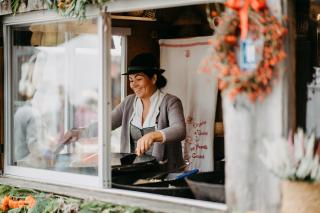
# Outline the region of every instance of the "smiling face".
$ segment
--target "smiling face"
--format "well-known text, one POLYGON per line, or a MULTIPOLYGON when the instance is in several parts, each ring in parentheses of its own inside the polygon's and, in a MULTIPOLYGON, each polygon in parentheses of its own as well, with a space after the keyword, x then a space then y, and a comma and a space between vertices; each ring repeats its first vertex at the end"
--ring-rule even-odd
POLYGON ((137 97, 141 98, 142 99, 146 98, 150 98, 156 89, 155 82, 156 84, 156 75, 154 75, 151 79, 145 74, 141 72, 142 73, 138 73, 129 75, 130 88, 133 90, 137 97))

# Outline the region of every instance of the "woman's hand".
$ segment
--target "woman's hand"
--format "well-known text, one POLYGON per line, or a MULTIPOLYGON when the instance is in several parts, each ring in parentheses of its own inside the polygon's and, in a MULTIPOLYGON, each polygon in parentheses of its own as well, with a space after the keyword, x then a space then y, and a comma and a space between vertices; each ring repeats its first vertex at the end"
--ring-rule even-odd
POLYGON ((155 131, 156 132, 151 132, 145 135, 138 140, 136 150, 136 154, 139 156, 143 155, 145 152, 149 150, 154 142, 162 142, 163 140, 163 136, 161 132, 155 131))
POLYGON ((76 129, 72 129, 67 131, 63 137, 63 143, 69 142, 69 141, 71 142, 75 141, 79 139, 81 134, 84 129, 85 128, 78 128, 76 129))

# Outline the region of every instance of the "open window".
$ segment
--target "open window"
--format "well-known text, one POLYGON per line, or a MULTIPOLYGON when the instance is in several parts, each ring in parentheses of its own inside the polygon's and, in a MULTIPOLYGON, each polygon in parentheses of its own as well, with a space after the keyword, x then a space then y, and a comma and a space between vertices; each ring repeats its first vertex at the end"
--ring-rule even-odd
MULTIPOLYGON (((196 168, 203 172, 218 172, 216 176, 208 177, 214 182, 219 183, 219 202, 224 202, 224 159, 221 103, 218 96, 217 87, 212 76, 198 73, 202 58, 206 56, 209 46, 208 40, 214 31, 214 25, 210 26, 207 19, 208 12, 216 11, 219 15, 224 6, 218 4, 198 5, 199 1, 189 0, 191 6, 171 7, 185 5, 184 1, 156 3, 152 1, 140 1, 133 7, 130 1, 120 1, 110 2, 106 16, 94 15, 81 23, 75 20, 47 17, 45 21, 32 18, 26 20, 9 18, 4 21, 6 59, 5 145, 5 175, 20 177, 60 184, 85 187, 110 188, 112 180, 113 188, 118 188, 141 191, 134 183, 140 179, 147 179, 165 171, 166 167, 158 164, 152 156, 141 159, 131 165, 123 165, 118 161, 122 154, 114 144, 120 144, 120 137, 111 134, 111 110, 126 96, 132 93, 125 77, 121 75, 135 55, 145 52, 152 52, 159 59, 161 68, 166 69, 165 76, 169 81, 165 92, 177 95, 183 103, 188 131, 187 137, 183 144, 184 157, 188 162, 188 166, 170 172, 168 178, 176 178, 178 173, 196 168), (67 130, 85 128, 80 139, 75 142, 63 139, 67 130), (20 119, 27 119, 31 136, 23 138, 24 143, 20 152, 19 136, 23 134, 20 119), (138 3, 149 2, 146 5, 138 3)), ((184 181, 181 185, 173 185, 169 182, 165 183, 167 195, 189 198, 194 197, 184 181), (188 190, 187 195, 178 196, 179 187, 188 190)), ((151 186, 146 192, 157 191, 151 186)))
POLYGON ((98 131, 103 128, 99 118, 106 117, 100 107, 102 101, 106 99, 101 92, 102 84, 107 84, 107 75, 102 76, 107 59, 103 60, 103 51, 108 48, 103 46, 108 42, 102 42, 102 37, 106 36, 102 30, 105 19, 94 15, 81 23, 77 20, 48 19, 46 22, 32 21, 15 24, 9 22, 4 25, 6 45, 6 104, 5 109, 6 118, 5 145, 6 149, 5 160, 5 174, 42 180, 58 183, 83 186, 87 185, 96 187, 103 184, 103 177, 102 166, 107 169, 104 163, 98 163, 99 156, 106 155, 102 153, 103 134, 98 131), (65 138, 65 133, 72 129, 76 129, 93 126, 82 134, 80 139, 75 142, 70 138, 65 138))
MULTIPOLYGON (((187 126, 187 139, 182 142, 184 159, 188 165, 184 168, 168 171, 164 164, 156 162, 152 156, 145 156, 143 160, 137 159, 130 165, 112 168, 112 180, 114 188, 147 192, 158 194, 170 195, 178 197, 190 198, 194 196, 184 180, 175 179, 185 171, 191 171, 198 169, 205 174, 199 176, 199 180, 189 182, 195 186, 197 181, 217 184, 214 189, 208 184, 202 190, 203 194, 209 191, 213 191, 213 198, 205 197, 208 195, 199 195, 204 199, 209 199, 219 202, 224 202, 224 144, 221 99, 217 89, 217 83, 213 77, 202 72, 201 67, 202 59, 206 57, 210 47, 208 41, 214 31, 218 18, 214 17, 208 23, 208 16, 215 14, 219 15, 224 9, 223 5, 215 3, 180 7, 161 8, 141 7, 138 11, 131 8, 113 11, 113 7, 110 7, 112 26, 130 28, 132 34, 128 36, 127 51, 127 61, 128 67, 133 58, 140 53, 151 52, 159 59, 160 67, 166 70, 164 74, 168 82, 163 91, 175 95, 181 99, 183 105, 187 126), (167 170, 167 175, 158 176, 167 170)), ((132 94, 129 84, 126 82, 128 94, 132 94)))

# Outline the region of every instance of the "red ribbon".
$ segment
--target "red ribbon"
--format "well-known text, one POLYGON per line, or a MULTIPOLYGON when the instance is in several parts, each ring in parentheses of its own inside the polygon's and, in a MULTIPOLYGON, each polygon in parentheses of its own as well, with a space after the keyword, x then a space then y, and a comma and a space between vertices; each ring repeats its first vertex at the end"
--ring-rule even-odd
POLYGON ((265 8, 266 6, 265 0, 227 0, 225 4, 228 7, 237 11, 238 11, 240 20, 241 38, 242 40, 245 39, 248 33, 248 16, 249 8, 251 7, 253 10, 258 11, 261 9, 265 8))

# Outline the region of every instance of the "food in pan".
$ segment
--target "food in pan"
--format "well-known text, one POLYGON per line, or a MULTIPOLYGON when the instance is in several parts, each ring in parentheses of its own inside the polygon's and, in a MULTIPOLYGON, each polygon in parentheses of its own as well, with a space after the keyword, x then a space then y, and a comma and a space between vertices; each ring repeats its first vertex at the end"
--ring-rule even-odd
POLYGON ((138 179, 135 183, 134 181, 133 185, 138 185, 142 184, 151 183, 161 182, 163 180, 159 179, 155 179, 154 178, 150 179, 138 179))

